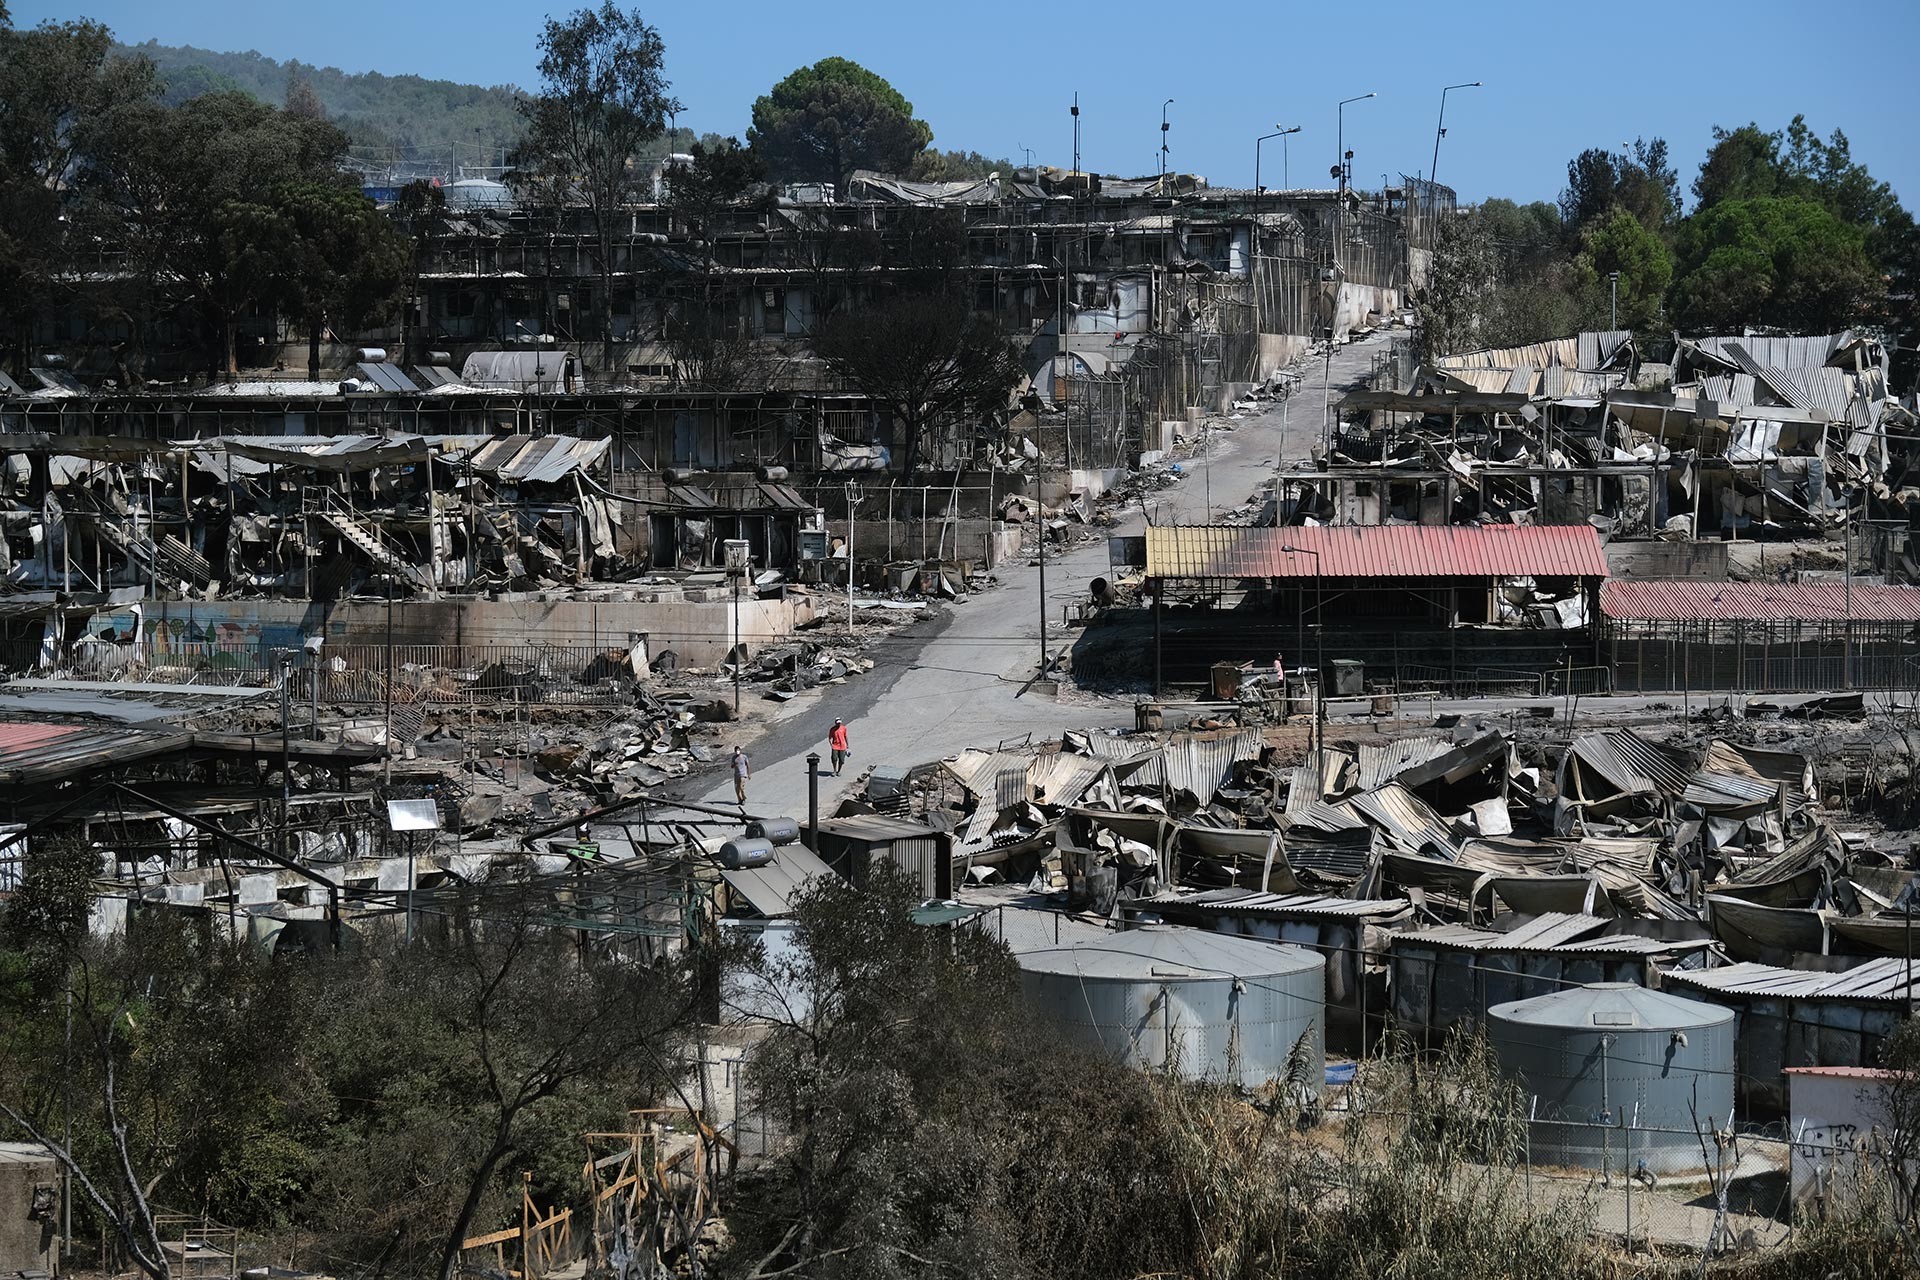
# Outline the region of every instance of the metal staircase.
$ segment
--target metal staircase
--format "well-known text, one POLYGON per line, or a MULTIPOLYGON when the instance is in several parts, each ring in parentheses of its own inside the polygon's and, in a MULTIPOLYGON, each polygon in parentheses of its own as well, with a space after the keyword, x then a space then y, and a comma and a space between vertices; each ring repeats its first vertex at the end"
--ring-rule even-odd
POLYGON ((377 567, 402 576, 429 592, 434 590, 435 584, 428 569, 409 560, 385 540, 355 512, 343 504, 329 490, 309 490, 320 494, 320 500, 312 513, 377 567))

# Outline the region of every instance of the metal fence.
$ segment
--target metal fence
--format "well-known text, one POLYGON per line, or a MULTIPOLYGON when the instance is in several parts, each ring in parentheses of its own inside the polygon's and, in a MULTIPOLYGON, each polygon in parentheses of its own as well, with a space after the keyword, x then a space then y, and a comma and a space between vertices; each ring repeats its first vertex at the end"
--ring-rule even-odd
MULTIPOLYGON (((1604 1123, 1535 1119, 1523 1121, 1523 1153, 1517 1169, 1469 1165, 1466 1172, 1515 1179, 1510 1186, 1530 1214, 1567 1216, 1586 1223, 1593 1237, 1635 1253, 1711 1257, 1786 1249, 1793 1244, 1797 1225, 1812 1216, 1847 1214, 1867 1220, 1896 1213, 1898 1187, 1885 1174, 1885 1158, 1870 1143, 1838 1143, 1784 1133, 1784 1127, 1736 1128, 1723 1117, 1700 1117, 1701 1130, 1642 1124, 1629 1106, 1604 1123), (1603 1153, 1601 1159, 1573 1167, 1560 1155, 1571 1148, 1603 1153), (1683 1150, 1692 1160, 1662 1173, 1647 1156, 1657 1151, 1670 1161, 1683 1150)), ((1368 1106, 1364 1087, 1330 1095, 1328 1108, 1335 1121, 1357 1115, 1371 1121, 1406 1122, 1407 1112, 1368 1106)), ((1377 1148, 1362 1158, 1385 1158, 1377 1148)), ((1537 1114, 1539 1099, 1527 1100, 1537 1114)))
POLYGON ((181 641, 155 632, 132 644, 107 642, 74 646, 64 661, 50 670, 39 668, 40 645, 13 645, 0 652, 0 662, 8 673, 235 687, 277 688, 283 661, 290 660, 291 698, 300 704, 315 698, 330 705, 385 705, 390 693, 395 704, 479 704, 522 703, 538 705, 619 706, 632 702, 635 680, 622 649, 603 646, 528 643, 509 645, 328 645, 312 663, 307 654, 252 641, 181 641))

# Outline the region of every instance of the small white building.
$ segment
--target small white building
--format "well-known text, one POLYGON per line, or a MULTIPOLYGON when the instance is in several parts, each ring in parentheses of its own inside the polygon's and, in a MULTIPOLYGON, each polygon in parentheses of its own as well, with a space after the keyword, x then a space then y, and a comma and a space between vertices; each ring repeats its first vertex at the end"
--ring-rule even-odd
POLYGON ((1898 1074, 1885 1069, 1845 1066, 1786 1068, 1790 1088, 1789 1131, 1792 1143, 1790 1177, 1791 1196, 1795 1204, 1808 1208, 1834 1192, 1836 1171, 1844 1174, 1846 1164, 1859 1153, 1871 1150, 1869 1139, 1873 1129, 1885 1129, 1887 1112, 1881 1096, 1886 1083, 1898 1074))

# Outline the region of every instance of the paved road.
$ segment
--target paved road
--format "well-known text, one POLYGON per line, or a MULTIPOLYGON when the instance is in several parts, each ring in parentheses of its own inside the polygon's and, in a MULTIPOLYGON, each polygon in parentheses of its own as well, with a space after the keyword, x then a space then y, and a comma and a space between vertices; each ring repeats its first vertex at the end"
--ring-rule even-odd
MULTIPOLYGON (((1053 736, 1065 729, 1131 724, 1131 699, 1016 695, 1039 666, 1040 570, 1024 562, 1000 567, 998 586, 952 607, 943 617, 873 643, 866 652, 879 664, 874 671, 847 684, 811 690, 778 709, 761 738, 749 747, 754 770, 747 807, 750 813, 804 817, 807 803, 806 754, 826 751, 825 736, 836 714, 848 722, 852 753, 847 781, 873 763, 904 765, 942 758, 970 746, 988 746, 1024 735, 1053 736)), ((1325 362, 1316 358, 1302 367, 1304 380, 1290 407, 1246 418, 1214 436, 1210 460, 1185 464, 1187 479, 1149 499, 1155 523, 1206 523, 1209 490, 1216 513, 1237 506, 1270 478, 1279 464, 1304 458, 1319 436, 1325 362)), ((1050 653, 1072 643, 1060 620, 1063 606, 1086 598, 1089 582, 1109 569, 1106 543, 1099 539, 1047 557, 1046 590, 1050 653)), ((1331 361, 1334 395, 1360 378, 1388 340, 1375 336, 1340 349, 1331 361)), ((682 795, 731 804, 732 784, 725 775, 694 778, 682 795)), ((830 812, 843 781, 827 778, 821 784, 821 810, 830 812)), ((1147 513, 1130 511, 1116 533, 1140 532, 1147 513)))

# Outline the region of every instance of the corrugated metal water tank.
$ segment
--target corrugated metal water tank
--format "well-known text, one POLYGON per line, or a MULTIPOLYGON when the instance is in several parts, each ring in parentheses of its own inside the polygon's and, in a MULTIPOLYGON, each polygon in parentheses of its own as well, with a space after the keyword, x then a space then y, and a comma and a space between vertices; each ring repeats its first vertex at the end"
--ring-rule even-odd
POLYGON ((1733 1109, 1735 1018, 1732 1010, 1629 984, 1599 984, 1494 1006, 1488 1010, 1485 1033, 1502 1069, 1534 1099, 1531 1155, 1532 1163, 1630 1172, 1642 1162, 1657 1174, 1697 1170, 1704 1164, 1694 1125, 1726 1127, 1733 1109))
POLYGON ((1316 1093, 1324 1075, 1324 959, 1307 949, 1173 926, 1151 926, 1071 945, 1018 954, 1025 996, 1072 1040, 1140 1067, 1176 1070, 1184 1076, 1255 1088, 1282 1076, 1288 1055, 1304 1036, 1316 1093))

